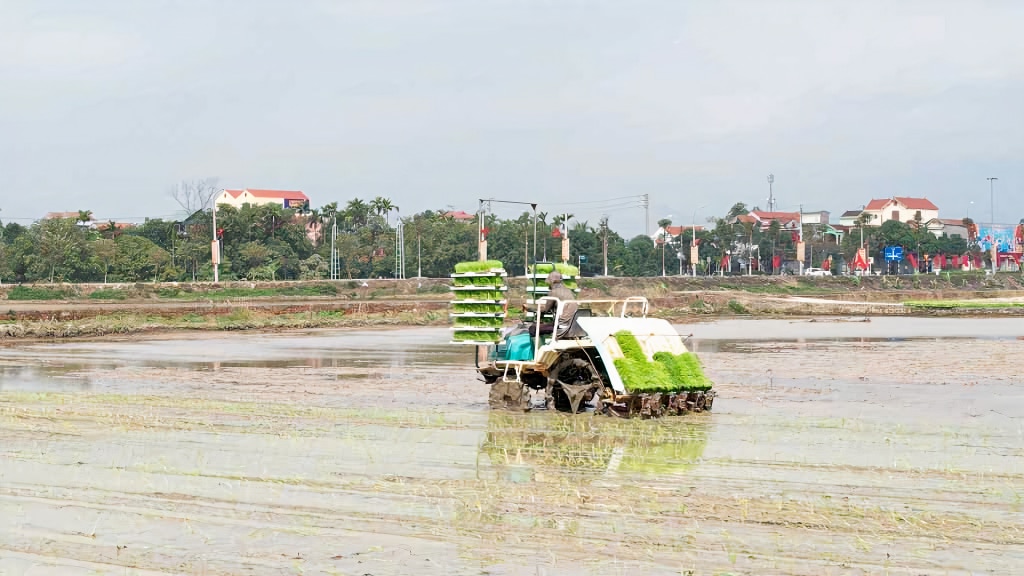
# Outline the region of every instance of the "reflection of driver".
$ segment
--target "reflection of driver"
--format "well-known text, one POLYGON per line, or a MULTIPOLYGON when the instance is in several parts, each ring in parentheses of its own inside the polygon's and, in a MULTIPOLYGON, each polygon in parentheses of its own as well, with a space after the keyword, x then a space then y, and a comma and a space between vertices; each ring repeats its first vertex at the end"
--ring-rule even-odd
MULTIPOLYGON (((578 308, 574 293, 562 283, 562 275, 555 269, 547 275, 547 283, 550 289, 547 295, 558 299, 563 305, 562 312, 557 319, 557 337, 574 336, 569 332, 577 332, 575 318, 578 308)), ((558 302, 554 300, 546 300, 540 306, 540 312, 546 312, 555 310, 558 302)), ((553 326, 541 325, 541 332, 553 331, 553 326)))

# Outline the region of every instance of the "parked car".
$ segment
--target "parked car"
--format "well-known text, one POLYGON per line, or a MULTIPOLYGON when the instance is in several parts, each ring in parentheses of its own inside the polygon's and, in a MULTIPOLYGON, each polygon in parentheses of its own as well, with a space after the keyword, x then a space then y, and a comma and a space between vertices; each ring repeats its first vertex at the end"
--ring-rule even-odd
POLYGON ((815 268, 811 267, 813 268, 808 268, 804 270, 804 275, 813 276, 825 276, 830 274, 830 272, 821 268, 815 268))

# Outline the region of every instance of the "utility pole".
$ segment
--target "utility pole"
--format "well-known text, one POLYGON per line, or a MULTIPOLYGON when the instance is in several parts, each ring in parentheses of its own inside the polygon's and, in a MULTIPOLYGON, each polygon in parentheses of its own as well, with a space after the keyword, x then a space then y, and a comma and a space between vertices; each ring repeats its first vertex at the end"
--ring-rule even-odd
POLYGON ((800 203, 799 208, 798 228, 799 232, 799 243, 798 252, 799 250, 798 258, 801 276, 803 275, 804 265, 804 257, 805 259, 804 251, 803 222, 802 223, 803 207, 800 203))
POLYGON ((769 184, 769 189, 768 208, 769 212, 775 212, 775 202, 773 196, 773 191, 774 175, 770 174, 766 177, 769 184))
MULTIPOLYGON (((699 254, 699 249, 697 248, 696 237, 696 228, 695 224, 696 212, 706 207, 706 204, 700 206, 693 211, 691 222, 692 239, 690 256, 692 271, 692 276, 696 278, 696 267, 699 254)), ((680 240, 680 250, 681 248, 681 238, 680 240)))
POLYGON ((211 253, 214 275, 214 283, 219 283, 219 274, 220 248, 217 236, 217 227, 216 214, 217 204, 215 199, 213 203, 212 214, 212 234, 211 253))
POLYGON ((601 220, 603 255, 603 264, 604 276, 608 277, 608 260, 607 243, 608 221, 607 216, 603 216, 601 220))
POLYGON ((396 224, 395 235, 395 279, 405 279, 405 261, 404 238, 404 225, 399 216, 399 218, 396 224))
POLYGON ((340 269, 340 265, 337 252, 337 230, 336 215, 332 215, 331 245, 330 264, 330 276, 331 280, 338 280, 340 269))
POLYGON ((644 209, 645 213, 645 234, 650 236, 650 232, 649 205, 649 194, 646 193, 642 195, 641 205, 644 209))
POLYGON ((990 228, 992 236, 992 270, 994 274, 997 268, 998 252, 996 245, 994 223, 994 188, 993 184, 997 177, 988 177, 987 179, 990 184, 990 197, 991 213, 990 228))
POLYGON ((529 276, 529 231, 524 226, 524 276, 529 276))

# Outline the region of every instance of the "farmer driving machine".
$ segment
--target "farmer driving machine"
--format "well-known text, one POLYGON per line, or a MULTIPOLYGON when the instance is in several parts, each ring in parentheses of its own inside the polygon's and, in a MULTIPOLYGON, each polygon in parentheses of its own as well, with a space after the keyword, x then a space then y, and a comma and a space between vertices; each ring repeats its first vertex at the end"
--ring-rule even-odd
POLYGON ((524 411, 551 409, 571 413, 594 412, 611 416, 648 418, 711 410, 715 394, 696 356, 686 348, 684 338, 665 320, 648 317, 649 305, 647 298, 638 296, 616 299, 575 299, 565 302, 548 294, 547 275, 555 269, 561 274, 563 286, 578 294, 578 268, 562 264, 536 263, 529 274, 523 321, 507 323, 509 298, 506 273, 499 261, 457 263, 452 279, 452 344, 475 346, 475 368, 490 387, 490 407, 524 411), (568 320, 563 313, 571 303, 576 311, 568 320))

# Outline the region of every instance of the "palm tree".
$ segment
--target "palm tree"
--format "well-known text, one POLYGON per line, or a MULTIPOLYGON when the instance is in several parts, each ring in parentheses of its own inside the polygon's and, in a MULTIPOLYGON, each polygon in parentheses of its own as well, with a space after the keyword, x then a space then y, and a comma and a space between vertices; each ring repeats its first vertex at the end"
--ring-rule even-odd
POLYGON ((346 204, 342 218, 352 230, 367 225, 370 207, 366 202, 358 198, 354 198, 346 204))
POLYGON ((390 199, 378 196, 370 202, 370 207, 377 215, 386 217, 384 218, 388 226, 390 226, 389 215, 391 211, 398 211, 398 206, 394 205, 390 199))
POLYGON ((575 217, 573 216, 575 215, 566 213, 567 214, 559 214, 555 216, 552 220, 552 226, 560 227, 575 217))
POLYGON ((731 220, 740 215, 746 214, 749 212, 745 204, 741 202, 736 202, 730 209, 726 217, 727 220, 731 220))
POLYGON ((306 211, 306 228, 313 231, 313 243, 314 247, 318 246, 322 238, 322 226, 324 219, 321 209, 313 208, 306 211))
POLYGON ((93 214, 91 210, 79 210, 78 215, 76 219, 76 223, 80 223, 84 225, 91 221, 93 214))

